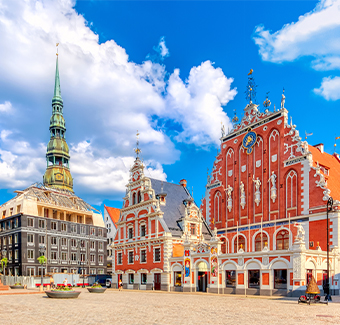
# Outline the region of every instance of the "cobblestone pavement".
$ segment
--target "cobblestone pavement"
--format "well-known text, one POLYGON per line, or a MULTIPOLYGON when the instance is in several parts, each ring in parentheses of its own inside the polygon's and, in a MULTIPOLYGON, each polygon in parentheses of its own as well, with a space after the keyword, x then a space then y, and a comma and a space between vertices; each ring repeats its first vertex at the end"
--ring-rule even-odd
MULTIPOLYGON (((44 295, 18 295, 0 296, 0 324, 7 324, 148 324, 236 324, 288 324, 340 324, 340 304, 335 302, 325 305, 312 305, 298 304, 296 298, 273 298, 218 295, 207 294, 171 293, 148 291, 120 291, 109 289, 103 294, 89 294, 86 289, 80 289, 82 292, 78 299, 62 300, 48 298, 44 295)), ((338 297, 333 301, 339 301, 338 297)))

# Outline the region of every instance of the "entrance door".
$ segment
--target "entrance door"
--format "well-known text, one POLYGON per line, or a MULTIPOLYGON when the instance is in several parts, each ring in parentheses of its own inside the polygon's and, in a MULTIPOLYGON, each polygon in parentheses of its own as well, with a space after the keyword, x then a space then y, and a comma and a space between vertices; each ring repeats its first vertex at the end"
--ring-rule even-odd
POLYGON ((161 274, 159 273, 155 273, 154 276, 154 290, 160 290, 161 288, 161 274))
POLYGON ((207 286, 207 279, 208 275, 207 272, 203 272, 199 271, 198 274, 198 282, 197 280, 198 286, 198 291, 202 292, 206 292, 207 286))

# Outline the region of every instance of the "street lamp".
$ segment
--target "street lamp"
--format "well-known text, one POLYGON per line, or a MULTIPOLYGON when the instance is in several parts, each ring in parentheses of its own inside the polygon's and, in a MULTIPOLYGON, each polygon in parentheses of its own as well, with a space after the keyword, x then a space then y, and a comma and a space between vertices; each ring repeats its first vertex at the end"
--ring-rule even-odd
POLYGON ((326 291, 325 300, 328 301, 332 301, 331 295, 330 292, 330 286, 329 267, 329 212, 333 211, 332 210, 333 202, 332 196, 331 198, 330 196, 327 202, 327 276, 326 291))

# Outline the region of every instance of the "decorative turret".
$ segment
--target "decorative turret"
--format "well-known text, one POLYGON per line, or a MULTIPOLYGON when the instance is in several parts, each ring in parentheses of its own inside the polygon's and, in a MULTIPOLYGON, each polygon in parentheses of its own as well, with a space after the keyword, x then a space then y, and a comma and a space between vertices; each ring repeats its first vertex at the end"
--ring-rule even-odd
POLYGON ((61 95, 59 74, 58 61, 58 55, 57 53, 55 80, 54 95, 52 101, 52 116, 50 120, 50 140, 48 144, 46 157, 47 163, 47 168, 43 180, 44 184, 55 188, 68 190, 73 192, 73 180, 69 168, 69 161, 70 157, 69 152, 69 148, 66 142, 65 136, 66 128, 65 121, 63 115, 63 101, 61 95))

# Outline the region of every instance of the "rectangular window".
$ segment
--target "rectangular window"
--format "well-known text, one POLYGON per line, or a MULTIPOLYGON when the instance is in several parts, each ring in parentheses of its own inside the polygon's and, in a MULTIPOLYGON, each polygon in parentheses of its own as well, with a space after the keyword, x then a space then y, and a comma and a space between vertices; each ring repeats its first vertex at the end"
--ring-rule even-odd
POLYGON ((12 254, 12 250, 10 250, 8 254, 8 259, 10 263, 12 262, 12 258, 13 258, 12 254))
POLYGON ((260 286, 260 271, 258 270, 249 270, 248 273, 248 287, 251 288, 259 288, 260 286))
POLYGON ((77 254, 75 253, 71 253, 71 259, 72 261, 76 261, 77 259, 77 254))
POLYGON ((159 248, 155 248, 154 253, 155 262, 160 262, 161 260, 161 249, 159 248))
POLYGON ((66 232, 67 230, 67 224, 66 223, 62 223, 61 226, 61 231, 66 232))
POLYGON ((196 235, 196 225, 194 224, 190 224, 190 229, 191 235, 196 235))
POLYGON ((128 263, 131 264, 133 263, 133 258, 134 254, 133 256, 133 251, 129 251, 128 258, 128 263))
POLYGON ((18 242, 18 234, 15 234, 14 237, 14 243, 17 244, 18 242))
POLYGON ((34 235, 32 234, 27 234, 27 242, 32 244, 33 242, 34 244, 34 235))
POLYGON ((34 250, 27 250, 27 258, 30 259, 34 259, 34 250))
POLYGON ((65 261, 67 260, 67 253, 66 252, 62 252, 62 260, 65 261))
POLYGON ((81 262, 85 262, 86 261, 85 254, 83 253, 81 253, 81 262))
POLYGON ((76 239, 71 239, 71 246, 73 247, 77 247, 77 243, 76 239))
POLYGON ((51 245, 57 245, 57 238, 55 237, 51 237, 51 245))
POLYGON ((45 244, 45 236, 41 236, 40 234, 39 239, 39 244, 45 244))
POLYGON ((41 228, 45 228, 45 220, 41 220, 41 218, 38 223, 38 227, 41 228))
POLYGON ((276 270, 275 268, 274 273, 274 288, 277 289, 287 289, 287 271, 286 269, 276 270))
POLYGON ((15 218, 13 221, 13 228, 17 228, 19 223, 18 222, 18 218, 15 218))
POLYGON ((17 250, 15 250, 15 260, 18 260, 19 258, 19 251, 17 250))
POLYGON ((174 272, 175 282, 175 286, 181 286, 182 284, 182 273, 180 272, 174 272))
POLYGON ((141 250, 141 262, 144 263, 146 262, 146 250, 141 250))
POLYGON ((133 273, 129 273, 129 284, 133 284, 134 282, 134 274, 133 273))
POLYGON ((61 245, 63 246, 67 246, 67 238, 61 238, 61 245))
POLYGON ((146 233, 146 229, 145 225, 141 225, 141 237, 145 237, 146 233))
POLYGON ((11 234, 8 238, 8 245, 12 245, 12 237, 11 234))
POLYGON ((226 273, 226 287, 236 287, 236 271, 232 270, 227 270, 226 273))
POLYGON ((91 227, 90 230, 90 235, 95 235, 95 228, 91 227))
POLYGON ((103 242, 98 242, 98 248, 99 250, 103 250, 103 242))
POLYGON ((53 251, 51 251, 51 255, 49 256, 51 256, 51 260, 57 260, 57 252, 53 251))
POLYGON ((27 226, 30 227, 34 227, 34 219, 32 218, 27 218, 27 226))
POLYGON ((53 221, 51 223, 51 229, 53 230, 57 230, 57 222, 53 221))
POLYGON ((146 273, 142 273, 141 276, 141 284, 146 284, 147 282, 147 274, 146 273))
POLYGON ((103 263, 104 261, 104 256, 102 255, 98 255, 98 261, 99 263, 103 263))
POLYGON ((90 261, 94 263, 95 263, 95 256, 96 255, 92 254, 90 256, 90 261))
POLYGON ((121 252, 117 254, 117 264, 122 264, 122 253, 121 252))
POLYGON ((84 234, 85 234, 86 230, 85 226, 81 226, 81 233, 84 234))
POLYGON ((131 226, 128 230, 128 239, 132 239, 133 237, 133 229, 131 226))
POLYGON ((98 269, 98 274, 104 274, 104 270, 102 269, 98 269))
POLYGON ((6 246, 6 237, 3 237, 3 246, 6 246))
POLYGON ((103 237, 103 229, 98 229, 98 236, 103 237))
POLYGON ((80 243, 81 248, 86 248, 85 241, 86 240, 81 240, 80 243))
POLYGON ((76 233, 76 225, 71 225, 71 232, 76 233))
POLYGON ((313 275, 313 270, 311 269, 307 269, 306 272, 306 285, 308 285, 310 280, 311 280, 311 279, 313 275))
POLYGON ((90 272, 90 274, 94 275, 95 273, 96 275, 96 269, 92 269, 91 267, 90 272))
POLYGON ((91 241, 91 246, 90 247, 91 249, 95 249, 95 242, 93 241, 91 241))

